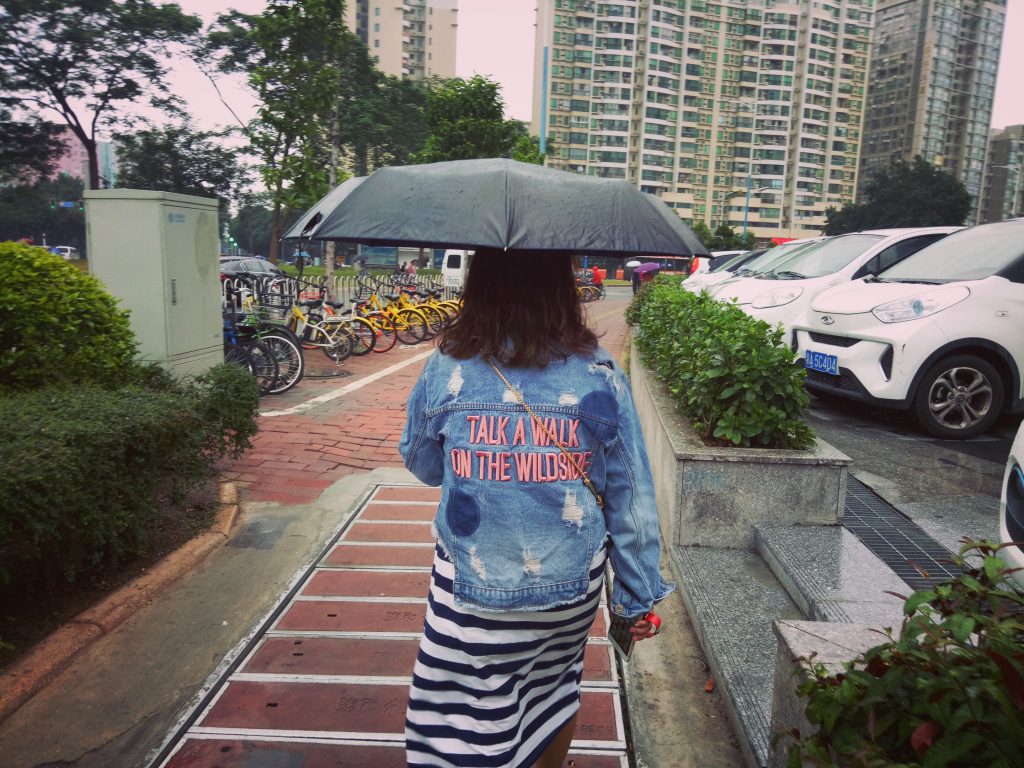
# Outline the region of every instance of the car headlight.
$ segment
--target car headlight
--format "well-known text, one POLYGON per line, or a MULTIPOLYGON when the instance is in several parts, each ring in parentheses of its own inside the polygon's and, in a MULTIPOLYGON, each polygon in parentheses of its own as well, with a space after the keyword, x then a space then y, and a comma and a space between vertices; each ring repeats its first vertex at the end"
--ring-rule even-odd
POLYGON ((803 287, 790 286, 769 291, 761 294, 754 298, 751 306, 756 309, 780 306, 790 303, 802 295, 803 291, 803 287))
POLYGON ((918 319, 935 314, 964 300, 971 294, 966 286, 949 286, 926 292, 916 296, 887 303, 873 308, 872 312, 877 319, 884 323, 895 323, 918 319))

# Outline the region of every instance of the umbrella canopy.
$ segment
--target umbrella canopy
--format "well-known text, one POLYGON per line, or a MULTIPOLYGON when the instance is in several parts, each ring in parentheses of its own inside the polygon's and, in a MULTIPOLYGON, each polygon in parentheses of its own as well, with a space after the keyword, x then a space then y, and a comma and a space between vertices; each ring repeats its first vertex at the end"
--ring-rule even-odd
POLYGON ((637 254, 686 256, 709 253, 677 215, 656 197, 642 193, 626 181, 590 177, 506 159, 481 159, 380 168, 343 197, 311 234, 313 239, 346 241, 374 245, 472 249, 486 247, 508 250, 562 250, 592 254, 637 254))
POLYGON ((630 260, 625 263, 626 268, 632 268, 637 267, 641 265, 641 262, 640 262, 636 260, 630 260))
POLYGON ((653 263, 644 263, 634 268, 633 272, 641 274, 656 271, 661 269, 663 267, 659 264, 653 263))
POLYGON ((307 211, 303 215, 282 237, 283 239, 296 238, 309 238, 320 228, 326 215, 332 211, 355 189, 368 177, 353 177, 346 180, 329 192, 307 211))

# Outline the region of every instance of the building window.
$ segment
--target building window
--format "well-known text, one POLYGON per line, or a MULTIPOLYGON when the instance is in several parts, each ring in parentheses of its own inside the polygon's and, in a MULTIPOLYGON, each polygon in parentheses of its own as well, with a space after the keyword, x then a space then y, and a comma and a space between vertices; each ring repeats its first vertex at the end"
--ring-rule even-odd
POLYGON ((380 25, 379 23, 375 23, 374 26, 374 32, 375 32, 379 33, 380 29, 380 25))
POLYGON ((374 14, 375 16, 379 16, 380 14, 380 7, 378 6, 374 8, 374 14))
POLYGON ((379 39, 375 39, 374 42, 374 47, 379 49, 380 45, 379 39))

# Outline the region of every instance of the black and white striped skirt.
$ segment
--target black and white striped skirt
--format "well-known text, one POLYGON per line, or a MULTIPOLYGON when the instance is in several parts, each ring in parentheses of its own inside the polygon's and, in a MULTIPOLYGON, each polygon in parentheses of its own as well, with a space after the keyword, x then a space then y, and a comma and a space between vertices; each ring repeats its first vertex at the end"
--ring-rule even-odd
POLYGON ((589 595, 581 602, 542 611, 486 612, 455 604, 453 593, 454 566, 438 546, 435 556, 425 627, 415 666, 406 723, 407 763, 411 767, 450 768, 515 768, 531 766, 570 718, 578 712, 585 645, 600 603, 606 553, 603 547, 591 561, 589 595))

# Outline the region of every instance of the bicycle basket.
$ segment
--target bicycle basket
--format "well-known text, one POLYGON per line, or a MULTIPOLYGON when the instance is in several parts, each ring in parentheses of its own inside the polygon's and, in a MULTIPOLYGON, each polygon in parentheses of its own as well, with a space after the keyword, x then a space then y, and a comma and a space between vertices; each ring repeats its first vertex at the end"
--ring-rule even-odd
POLYGON ((257 317, 263 322, 284 323, 289 319, 292 307, 292 301, 290 297, 271 294, 265 294, 260 298, 258 303, 254 307, 257 317))

